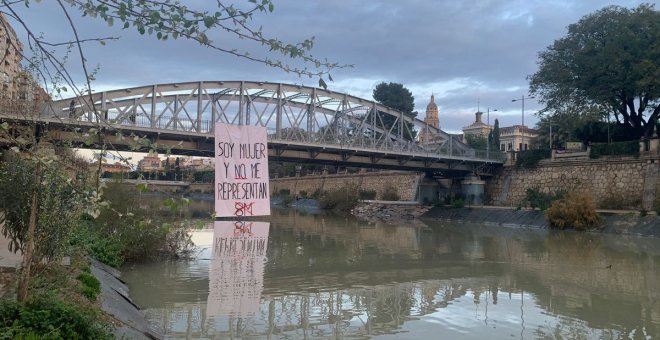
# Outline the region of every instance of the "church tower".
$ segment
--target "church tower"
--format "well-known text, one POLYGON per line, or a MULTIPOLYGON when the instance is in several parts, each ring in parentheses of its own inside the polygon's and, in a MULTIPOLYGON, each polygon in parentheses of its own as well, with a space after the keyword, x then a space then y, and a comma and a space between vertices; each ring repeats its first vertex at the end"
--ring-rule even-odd
MULTIPOLYGON (((439 128, 439 119, 438 115, 439 111, 438 107, 435 101, 434 95, 431 95, 431 99, 426 109, 426 115, 423 121, 430 127, 439 128)), ((439 136, 432 132, 425 129, 419 133, 419 142, 424 143, 433 143, 438 141, 439 136)))
POLYGON ((430 102, 427 106, 426 111, 426 115, 424 121, 431 126, 436 127, 434 128, 439 128, 439 120, 438 115, 439 111, 437 106, 434 100, 434 96, 432 93, 430 102))

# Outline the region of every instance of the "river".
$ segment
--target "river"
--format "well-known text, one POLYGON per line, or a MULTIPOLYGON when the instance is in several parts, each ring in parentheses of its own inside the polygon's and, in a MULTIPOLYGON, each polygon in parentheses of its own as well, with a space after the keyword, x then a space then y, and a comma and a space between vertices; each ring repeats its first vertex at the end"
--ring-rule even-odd
POLYGON ((239 338, 316 339, 320 338, 447 339, 660 339, 660 239, 476 225, 427 221, 412 221, 407 225, 390 225, 325 214, 312 214, 285 209, 275 209, 266 224, 252 223, 237 225, 227 222, 193 232, 193 239, 202 251, 196 259, 127 265, 122 270, 122 277, 128 284, 132 298, 144 311, 152 327, 167 338, 239 338))

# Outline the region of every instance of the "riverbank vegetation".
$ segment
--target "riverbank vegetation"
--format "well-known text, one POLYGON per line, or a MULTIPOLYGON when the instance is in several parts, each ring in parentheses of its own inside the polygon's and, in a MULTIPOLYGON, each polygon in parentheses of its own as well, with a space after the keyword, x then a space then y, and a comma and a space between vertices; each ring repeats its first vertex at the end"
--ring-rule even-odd
MULTIPOLYGON (((32 140, 15 140, 14 145, 2 150, 0 164, 0 224, 3 236, 9 241, 9 250, 22 255, 22 262, 17 272, 0 274, 0 338, 56 339, 87 338, 99 339, 112 338, 110 319, 102 313, 98 297, 101 292, 100 282, 90 272, 88 255, 110 265, 118 266, 124 261, 137 261, 158 257, 185 256, 191 252, 192 244, 187 232, 189 227, 176 213, 160 214, 140 205, 138 188, 129 189, 104 185, 98 178, 98 171, 87 161, 76 157, 70 146, 38 142, 46 127, 36 124, 26 129, 32 132, 32 140)), ((167 199, 161 205, 170 211, 174 211, 186 201, 167 199)), ((0 125, 0 131, 12 131, 7 122, 0 125)))
POLYGON ((319 200, 320 206, 323 209, 333 210, 345 212, 349 211, 358 205, 359 199, 359 190, 356 186, 347 185, 336 189, 326 191, 322 193, 319 200))
MULTIPOLYGON (((112 339, 112 320, 101 313, 97 299, 100 289, 100 283, 90 272, 89 265, 80 252, 71 255, 69 265, 39 263, 34 266, 33 270, 35 274, 29 288, 30 294, 26 301, 22 302, 16 301, 5 293, 0 302, 0 339, 112 339)), ((10 275, 8 281, 3 283, 9 286, 7 292, 16 288, 16 281, 10 275)))
POLYGON ((596 207, 593 198, 588 193, 574 192, 568 192, 564 197, 554 201, 545 213, 548 222, 551 228, 558 229, 564 229, 587 230, 596 228, 601 225, 601 219, 596 211, 596 207))
POLYGON ((140 203, 140 190, 113 183, 96 187, 93 174, 86 162, 78 162, 65 148, 57 153, 14 150, 4 155, 0 167, 0 222, 3 234, 10 242, 10 251, 23 254, 23 264, 18 272, 2 275, 0 295, 0 339, 27 338, 31 339, 112 338, 108 321, 99 310, 100 282, 91 274, 87 256, 91 256, 104 263, 116 267, 125 261, 139 261, 155 258, 188 256, 194 249, 187 231, 190 227, 176 212, 180 206, 187 204, 185 199, 167 198, 161 206, 170 213, 161 215, 160 210, 146 209, 140 203), (63 260, 71 264, 62 265, 63 260))
POLYGON ((194 250, 194 246, 187 231, 195 226, 185 219, 176 217, 176 212, 182 205, 186 205, 189 201, 184 198, 168 198, 163 200, 161 209, 146 208, 140 201, 140 191, 115 182, 106 185, 102 193, 102 203, 95 218, 86 215, 71 243, 85 249, 92 256, 101 262, 117 268, 124 261, 134 262, 157 258, 188 257, 194 250))

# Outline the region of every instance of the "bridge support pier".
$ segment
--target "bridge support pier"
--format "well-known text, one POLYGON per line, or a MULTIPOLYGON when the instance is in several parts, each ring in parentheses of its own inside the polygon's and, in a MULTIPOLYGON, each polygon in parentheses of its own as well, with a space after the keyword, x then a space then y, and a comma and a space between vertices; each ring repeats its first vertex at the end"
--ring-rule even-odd
POLYGON ((469 205, 482 205, 484 201, 484 197, 485 187, 486 181, 482 180, 475 176, 469 176, 471 177, 464 178, 461 182, 461 192, 464 198, 464 202, 469 205))
POLYGON ((419 201, 422 203, 438 203, 451 204, 457 197, 462 197, 466 205, 482 205, 485 200, 485 187, 486 181, 482 180, 477 176, 471 175, 463 178, 459 177, 441 178, 435 176, 429 173, 423 178, 419 184, 419 201))

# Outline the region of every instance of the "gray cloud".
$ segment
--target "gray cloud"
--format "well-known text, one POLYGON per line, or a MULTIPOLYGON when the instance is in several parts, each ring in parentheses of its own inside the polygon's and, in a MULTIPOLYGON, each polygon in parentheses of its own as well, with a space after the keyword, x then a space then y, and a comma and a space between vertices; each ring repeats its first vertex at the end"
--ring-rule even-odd
MULTIPOLYGON (((315 35, 316 46, 312 54, 342 63, 355 64, 354 68, 337 70, 332 74, 336 81, 329 84, 332 89, 371 99, 372 88, 380 81, 404 83, 416 96, 416 106, 421 118, 431 93, 435 93, 440 109, 441 124, 445 130, 458 131, 471 122, 478 105, 482 111, 489 107, 499 109, 490 119, 499 118, 502 125, 518 124, 521 118, 521 105, 510 101, 527 93, 527 76, 535 72, 537 53, 565 34, 567 26, 585 15, 610 4, 632 7, 639 3, 631 1, 581 0, 548 1, 538 0, 468 0, 464 1, 428 0, 389 1, 383 0, 299 1, 293 0, 275 1, 275 13, 255 15, 255 22, 271 35, 293 43, 315 35)), ((76 18, 76 23, 83 37, 121 36, 120 40, 104 46, 94 43, 86 46, 87 60, 100 66, 96 84, 101 89, 144 85, 154 83, 201 80, 233 80, 237 79, 275 81, 315 85, 317 80, 298 77, 281 71, 213 51, 189 41, 181 40, 163 42, 119 27, 109 27, 98 19, 76 18)), ((55 2, 32 3, 29 9, 15 5, 29 26, 54 41, 71 40, 71 31, 55 2)), ((232 46, 247 46, 245 42, 222 35, 212 35, 211 39, 232 46)), ((526 101, 526 124, 534 123, 531 113, 540 109, 534 100, 526 101)), ((80 79, 79 66, 71 61, 72 71, 80 79)), ((265 53, 248 46, 254 53, 265 53)), ((194 5, 202 6, 203 2, 195 1, 194 5)))

